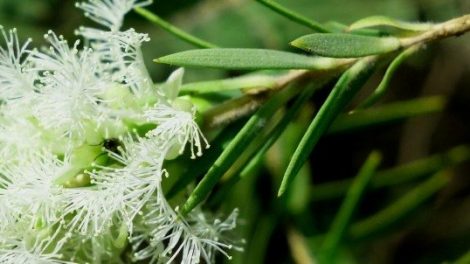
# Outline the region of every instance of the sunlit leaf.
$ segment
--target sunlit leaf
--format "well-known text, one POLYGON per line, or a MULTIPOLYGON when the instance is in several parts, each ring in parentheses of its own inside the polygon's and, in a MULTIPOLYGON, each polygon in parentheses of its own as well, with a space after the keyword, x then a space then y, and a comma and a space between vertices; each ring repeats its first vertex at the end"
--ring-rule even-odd
POLYGON ((250 49, 228 48, 218 48, 216 49, 200 49, 185 51, 169 55, 156 59, 155 62, 188 67, 206 67, 228 69, 250 70, 261 69, 302 69, 325 70, 337 66, 337 61, 329 58, 313 57, 282 51, 263 49, 250 49))
MULTIPOLYGON (((185 84, 181 87, 181 91, 185 93, 208 93, 224 91, 230 90, 249 89, 261 87, 269 88, 275 86, 279 77, 278 75, 267 74, 263 74, 253 74, 227 79, 215 80, 209 81, 197 82, 185 84)), ((281 71, 284 73, 286 71, 281 71)))

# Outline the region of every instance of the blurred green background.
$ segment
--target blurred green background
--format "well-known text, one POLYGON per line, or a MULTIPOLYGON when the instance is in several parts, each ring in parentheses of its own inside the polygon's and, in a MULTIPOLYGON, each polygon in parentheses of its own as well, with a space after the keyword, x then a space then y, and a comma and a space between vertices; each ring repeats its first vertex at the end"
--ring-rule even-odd
MULTIPOLYGON (((433 44, 405 64, 394 77, 389 93, 382 101, 387 102, 431 95, 443 95, 449 100, 445 112, 351 133, 331 135, 324 138, 311 156, 311 163, 305 168, 310 176, 300 185, 299 192, 314 192, 316 184, 354 176, 372 149, 379 149, 384 155, 383 168, 388 168, 447 150, 455 145, 470 144, 470 35, 433 44)), ((305 263, 298 256, 295 234, 301 233, 307 242, 316 234, 326 232, 342 200, 336 199, 319 202, 299 202, 304 207, 287 206, 289 213, 282 210, 282 201, 275 200, 275 193, 287 159, 299 137, 299 133, 311 117, 312 109, 306 108, 299 120, 270 152, 264 165, 256 175, 239 183, 224 204, 224 210, 239 206, 241 213, 241 225, 238 236, 246 238, 245 253, 235 253, 232 263, 305 263)), ((456 259, 470 248, 470 166, 467 162, 453 169, 451 183, 434 198, 388 230, 344 247, 340 263, 440 263, 456 259)), ((287 43, 301 35, 309 33, 308 29, 289 21, 252 0, 174 0, 156 2, 147 8, 193 34, 223 47, 256 47, 291 50, 287 43)), ((470 0, 278 0, 283 4, 320 22, 338 21, 346 24, 370 15, 384 15, 411 21, 442 21, 470 12, 470 0)), ((16 27, 21 38, 32 37, 37 46, 44 44, 42 37, 50 28, 70 40, 75 39, 74 29, 81 25, 91 25, 74 6, 74 1, 58 0, 0 0, 0 24, 7 28, 16 27)), ((194 48, 146 21, 134 13, 130 13, 124 27, 134 27, 140 32, 147 32, 152 40, 145 44, 143 52, 152 75, 156 81, 163 81, 174 68, 154 64, 151 60, 163 55, 194 48)), ((416 184, 411 183, 368 193, 361 204, 356 220, 368 216, 400 197, 416 184)), ((186 82, 232 76, 239 73, 204 69, 187 69, 186 82)), ((375 87, 383 73, 382 69, 370 80, 369 91, 375 87)), ((326 94, 320 92, 312 103, 320 103, 326 94)), ((308 242, 307 250, 315 251, 315 242, 308 242)), ((367 90, 357 98, 365 97, 367 90)))

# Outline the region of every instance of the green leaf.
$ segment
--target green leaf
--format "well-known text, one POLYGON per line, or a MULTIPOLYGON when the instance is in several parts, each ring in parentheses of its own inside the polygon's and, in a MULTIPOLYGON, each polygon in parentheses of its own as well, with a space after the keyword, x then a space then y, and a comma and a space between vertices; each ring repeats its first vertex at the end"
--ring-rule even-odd
POLYGON ((400 101, 375 107, 365 109, 357 110, 347 114, 340 115, 331 126, 328 131, 329 133, 348 132, 359 129, 391 122, 398 120, 426 114, 435 113, 443 110, 446 102, 445 98, 438 96, 434 96, 432 97, 422 98, 404 101, 400 101))
MULTIPOLYGON (((369 188, 375 190, 400 184, 409 183, 433 174, 443 169, 457 165, 470 160, 470 147, 463 145, 455 147, 444 153, 437 154, 392 168, 377 172, 371 181, 369 188)), ((344 179, 325 183, 313 186, 310 193, 310 197, 312 201, 319 201, 338 198, 342 197, 350 187, 353 181, 349 179, 344 179)))
POLYGON ((238 181, 243 179, 253 171, 263 161, 265 154, 285 131, 288 126, 299 112, 301 108, 310 98, 316 90, 323 86, 325 82, 319 81, 307 87, 302 92, 296 99, 279 122, 275 126, 264 138, 262 146, 258 148, 256 152, 252 154, 249 160, 245 166, 239 168, 233 175, 220 189, 212 198, 211 200, 218 204, 230 191, 238 181))
POLYGON ((349 231, 349 237, 354 240, 363 239, 381 231, 396 223, 412 212, 416 212, 417 208, 430 198, 449 182, 449 174, 445 172, 440 172, 435 175, 418 186, 409 192, 401 196, 399 199, 389 206, 375 214, 359 222, 352 225, 349 231))
MULTIPOLYGON (((348 25, 343 24, 336 21, 330 21, 326 23, 325 22, 325 26, 330 32, 335 33, 343 33, 347 31, 348 29, 348 25)), ((352 32, 350 33, 361 35, 372 36, 379 37, 383 36, 383 32, 379 30, 375 29, 369 29, 365 28, 367 29, 359 29, 352 32)))
POLYGON ((324 103, 320 108, 317 114, 312 121, 294 153, 285 173, 277 195, 280 196, 284 193, 307 159, 313 149, 322 135, 326 132, 330 125, 352 98, 368 79, 372 73, 375 65, 375 60, 371 59, 364 59, 359 61, 355 64, 342 75, 324 103))
POLYGON ((185 215, 193 209, 206 198, 218 181, 239 157, 241 152, 246 148, 261 131, 266 124, 269 118, 271 118, 279 107, 283 105, 291 98, 299 92, 296 86, 290 86, 274 95, 252 116, 241 130, 223 151, 191 194, 182 208, 181 214, 185 215))
POLYGON ((360 57, 391 52, 400 48, 400 42, 397 38, 391 37, 376 37, 351 34, 331 33, 332 34, 324 33, 317 33, 315 34, 305 35, 291 42, 291 45, 299 48, 322 56, 340 58, 360 57))
POLYGON ((349 189, 337 214, 321 248, 320 254, 322 261, 319 263, 334 263, 336 253, 339 245, 344 236, 355 211, 370 181, 381 161, 382 157, 380 153, 374 150, 369 156, 361 168, 354 181, 349 189))
MULTIPOLYGON (((198 94, 219 92, 224 91, 232 90, 249 89, 261 87, 266 88, 274 87, 278 83, 279 75, 273 75, 263 74, 257 73, 259 74, 253 74, 227 79, 216 80, 199 82, 184 84, 181 88, 181 93, 198 93, 198 94)), ((285 71, 282 72, 285 74, 285 71)))
POLYGON ((391 80, 393 76, 402 63, 421 48, 421 45, 416 45, 407 49, 402 52, 392 61, 388 67, 382 80, 378 86, 370 96, 364 100, 364 102, 359 105, 358 108, 364 108, 368 107, 372 105, 380 99, 386 92, 389 86, 391 80))
POLYGON ((428 30, 432 27, 432 23, 413 23, 402 21, 392 18, 384 16, 370 16, 372 17, 367 17, 359 20, 350 25, 348 29, 349 31, 361 29, 366 28, 382 26, 390 27, 402 30, 411 31, 424 31, 428 30))
POLYGON ((228 48, 219 48, 215 49, 200 49, 185 51, 169 55, 156 59, 155 62, 188 67, 206 67, 226 69, 248 70, 267 69, 301 69, 324 70, 330 69, 338 65, 338 61, 330 58, 312 57, 288 52, 264 49, 250 49, 228 48))

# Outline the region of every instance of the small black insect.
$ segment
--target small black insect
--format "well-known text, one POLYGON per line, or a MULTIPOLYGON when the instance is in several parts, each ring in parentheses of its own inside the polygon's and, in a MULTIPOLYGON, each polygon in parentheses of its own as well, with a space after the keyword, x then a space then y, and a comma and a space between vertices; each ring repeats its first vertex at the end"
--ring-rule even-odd
POLYGON ((120 142, 119 140, 115 138, 110 138, 112 139, 108 139, 104 140, 103 145, 103 147, 109 151, 116 153, 119 151, 120 142))

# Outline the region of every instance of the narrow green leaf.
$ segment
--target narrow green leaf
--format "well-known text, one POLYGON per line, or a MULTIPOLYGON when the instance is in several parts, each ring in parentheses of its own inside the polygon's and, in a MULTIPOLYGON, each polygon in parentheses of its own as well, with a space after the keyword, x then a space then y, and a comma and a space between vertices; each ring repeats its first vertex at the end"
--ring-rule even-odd
POLYGON ((404 195, 392 204, 379 212, 361 221, 352 225, 349 233, 349 237, 354 240, 366 238, 373 234, 377 233, 396 223, 410 213, 413 212, 421 205, 449 182, 449 175, 445 172, 440 172, 431 178, 404 195))
POLYGON ((356 110, 350 113, 340 115, 331 126, 328 131, 330 133, 337 133, 346 132, 382 124, 415 116, 439 112, 443 110, 445 106, 446 100, 440 96, 433 96, 433 97, 414 99, 416 100, 400 101, 362 110, 356 110))
POLYGON ((367 17, 359 20, 350 25, 348 29, 349 31, 355 30, 373 27, 383 26, 390 27, 402 30, 411 31, 424 31, 428 30, 432 27, 432 23, 413 23, 402 21, 392 18, 384 16, 370 16, 372 17, 367 17))
POLYGON ((343 58, 360 57, 391 52, 400 48, 400 42, 397 38, 391 37, 376 37, 351 34, 329 33, 317 33, 315 34, 305 35, 291 42, 290 44, 298 48, 323 56, 328 57, 343 58))
POLYGON ((315 117, 305 133, 292 157, 284 176, 278 192, 278 196, 282 195, 305 162, 321 136, 326 132, 329 126, 367 80, 373 72, 375 63, 375 59, 364 59, 359 61, 355 64, 342 75, 315 117))
MULTIPOLYGON (((330 21, 326 23, 325 22, 325 26, 330 32, 335 33, 343 33, 348 30, 348 25, 340 23, 336 21, 330 21)), ((359 29, 352 32, 350 33, 361 35, 371 36, 380 37, 384 35, 384 33, 378 30, 374 29, 370 29, 366 28, 367 29, 359 29)))
POLYGON ((246 254, 244 258, 245 261, 241 261, 241 263, 266 263, 266 255, 269 251, 267 250, 272 237, 274 232, 280 221, 280 217, 274 213, 267 215, 260 215, 256 220, 254 226, 252 235, 249 242, 246 254))
POLYGON ((303 16, 303 15, 297 13, 271 0, 258 0, 256 1, 264 5, 274 11, 282 15, 295 22, 305 26, 317 32, 329 32, 329 30, 318 22, 312 20, 303 16))
POLYGON ((417 51, 422 46, 416 45, 407 49, 402 52, 392 61, 387 69, 385 74, 382 80, 378 86, 374 91, 363 103, 358 106, 358 108, 365 108, 370 106, 379 100, 386 92, 389 86, 391 80, 396 71, 403 62, 417 51))
POLYGON ((193 181, 198 177, 202 176, 213 163, 222 152, 227 143, 235 137, 236 133, 242 124, 240 122, 236 122, 224 128, 211 143, 211 147, 201 158, 189 160, 187 166, 184 166, 185 170, 183 177, 179 177, 177 181, 173 184, 169 190, 165 195, 169 200, 173 197, 179 192, 184 189, 187 185, 193 181))
POLYGON ((228 69, 248 70, 267 69, 306 69, 327 70, 338 65, 338 61, 333 59, 317 57, 306 56, 294 53, 274 50, 262 49, 219 48, 217 49, 201 49, 185 51, 169 55, 156 59, 155 62, 181 66, 194 67, 206 67, 228 69))
POLYGON ((156 25, 162 28, 180 39, 200 48, 215 48, 218 46, 194 36, 188 33, 166 21, 155 14, 141 7, 135 7, 134 9, 137 13, 156 25))
POLYGON ((320 250, 321 263, 334 263, 334 256, 335 256, 339 245, 344 236, 354 213, 372 177, 380 163, 382 158, 380 152, 375 151, 370 154, 365 163, 364 163, 347 193, 339 210, 334 220, 329 232, 328 232, 320 250))
MULTIPOLYGON (((376 173, 370 183, 370 189, 377 189, 415 181, 421 178, 428 176, 448 167, 454 166, 460 163, 470 160, 470 148, 467 146, 458 146, 444 153, 438 154, 385 170, 376 173)), ((310 198, 313 201, 317 201, 338 198, 344 195, 353 182, 349 179, 345 179, 321 184, 314 186, 311 191, 310 198)))
MULTIPOLYGON (((274 74, 266 74, 259 73, 243 76, 227 79, 215 80, 209 81, 197 82, 185 84, 181 87, 181 93, 196 93, 200 94, 218 92, 232 90, 239 90, 241 89, 246 90, 260 87, 269 88, 275 86, 280 75, 280 74, 272 75, 274 74)), ((282 72, 285 74, 285 71, 282 72)))
POLYGON ((267 121, 276 111, 280 107, 298 93, 298 89, 294 86, 290 86, 275 94, 252 116, 241 130, 228 145, 210 168, 206 174, 193 191, 186 202, 183 206, 181 212, 184 215, 188 213, 201 202, 206 198, 218 181, 237 159, 242 151, 245 149, 260 132, 265 125, 267 121))
POLYGON ((238 181, 244 178, 252 172, 263 160, 265 154, 278 139, 282 134, 293 119, 299 112, 301 108, 308 100, 317 89, 323 86, 324 82, 318 82, 308 87, 298 96, 293 104, 289 108, 286 113, 282 118, 268 134, 264 139, 264 143, 262 145, 256 152, 252 154, 246 166, 240 167, 238 171, 234 172, 233 176, 226 182, 224 184, 218 192, 212 197, 211 202, 216 203, 220 202, 229 192, 238 181))

